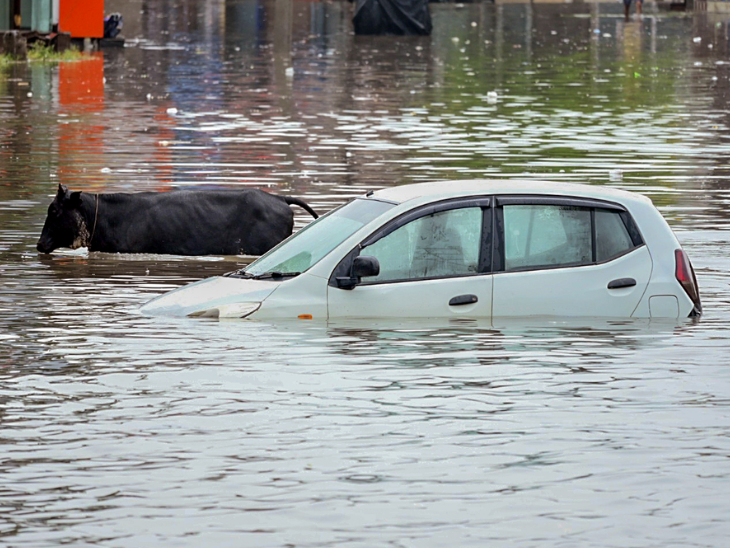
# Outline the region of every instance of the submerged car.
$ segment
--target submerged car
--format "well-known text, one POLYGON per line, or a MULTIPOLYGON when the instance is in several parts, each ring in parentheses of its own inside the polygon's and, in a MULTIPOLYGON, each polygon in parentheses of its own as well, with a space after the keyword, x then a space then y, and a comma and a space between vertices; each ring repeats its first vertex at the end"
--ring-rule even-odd
POLYGON ((699 290, 691 262, 663 217, 646 196, 609 188, 576 184, 506 180, 475 180, 412 184, 366 193, 319 218, 246 267, 226 275, 203 280, 162 295, 142 306, 142 313, 179 316, 264 319, 277 318, 324 319, 347 318, 470 318, 487 319, 536 317, 677 318, 701 315, 699 290))

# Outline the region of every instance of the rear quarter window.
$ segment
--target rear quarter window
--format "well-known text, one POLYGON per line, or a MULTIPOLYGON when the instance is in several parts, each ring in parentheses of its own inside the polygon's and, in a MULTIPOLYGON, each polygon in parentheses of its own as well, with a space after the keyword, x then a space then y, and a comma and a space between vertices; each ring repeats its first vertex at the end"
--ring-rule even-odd
POLYGON ((619 213, 614 211, 609 210, 595 209, 596 238, 596 258, 597 262, 603 262, 627 252, 634 247, 632 239, 619 213))

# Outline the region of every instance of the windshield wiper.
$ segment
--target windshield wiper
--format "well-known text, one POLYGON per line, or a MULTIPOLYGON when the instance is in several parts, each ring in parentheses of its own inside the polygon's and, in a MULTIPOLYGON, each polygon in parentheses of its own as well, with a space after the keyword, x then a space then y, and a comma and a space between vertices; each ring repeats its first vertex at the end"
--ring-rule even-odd
POLYGON ((271 271, 256 275, 247 272, 243 269, 234 271, 223 274, 224 277, 228 277, 248 279, 279 279, 298 276, 302 272, 289 272, 271 271))
POLYGON ((247 279, 251 279, 255 277, 254 275, 246 272, 242 269, 241 269, 233 271, 229 272, 228 272, 222 275, 224 277, 240 278, 247 279))
POLYGON ((281 279, 287 277, 293 277, 297 276, 301 274, 301 272, 288 272, 272 271, 253 276, 253 279, 281 279))

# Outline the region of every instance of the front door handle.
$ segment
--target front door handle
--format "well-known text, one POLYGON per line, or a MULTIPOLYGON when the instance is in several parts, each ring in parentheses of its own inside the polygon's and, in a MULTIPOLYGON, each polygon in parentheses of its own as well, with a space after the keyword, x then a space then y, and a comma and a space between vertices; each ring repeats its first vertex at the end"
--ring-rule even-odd
POLYGON ((467 295, 462 295, 454 297, 449 301, 449 306, 455 306, 471 304, 478 302, 478 296, 471 294, 465 294, 467 295))
POLYGON ((608 289, 614 289, 630 287, 636 286, 637 284, 636 280, 632 278, 621 278, 612 281, 608 283, 608 289))

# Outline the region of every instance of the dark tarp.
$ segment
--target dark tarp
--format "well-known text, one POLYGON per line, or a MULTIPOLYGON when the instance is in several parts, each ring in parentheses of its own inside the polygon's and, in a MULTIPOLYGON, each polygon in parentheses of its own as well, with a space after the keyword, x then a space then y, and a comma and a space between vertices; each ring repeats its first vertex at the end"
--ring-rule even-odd
POLYGON ((356 35, 430 35, 432 28, 431 19, 427 0, 357 0, 353 21, 356 35))
POLYGON ((104 38, 116 38, 119 34, 123 26, 123 16, 119 13, 112 13, 112 14, 104 18, 104 38))

